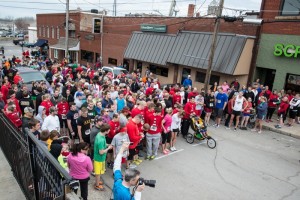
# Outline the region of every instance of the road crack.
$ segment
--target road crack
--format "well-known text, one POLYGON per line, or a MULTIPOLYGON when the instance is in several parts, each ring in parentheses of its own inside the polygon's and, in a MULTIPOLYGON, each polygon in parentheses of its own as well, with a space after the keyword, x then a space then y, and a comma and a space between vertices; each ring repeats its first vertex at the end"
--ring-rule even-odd
POLYGON ((287 177, 287 181, 290 181, 291 179, 296 177, 300 175, 300 171, 299 170, 296 174, 291 176, 287 177))
POLYGON ((218 153, 218 149, 217 147, 215 148, 216 152, 214 159, 214 167, 217 173, 224 183, 225 183, 233 187, 238 190, 242 191, 244 190, 231 183, 226 180, 221 173, 218 168, 216 162, 217 157, 218 153))

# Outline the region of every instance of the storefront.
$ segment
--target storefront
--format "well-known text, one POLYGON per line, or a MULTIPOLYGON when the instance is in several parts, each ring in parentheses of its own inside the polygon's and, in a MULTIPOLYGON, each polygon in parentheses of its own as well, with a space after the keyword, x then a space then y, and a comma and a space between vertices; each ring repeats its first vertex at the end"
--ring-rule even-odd
POLYGON ((255 79, 259 78, 262 84, 267 85, 274 89, 281 90, 279 89, 292 90, 300 93, 300 36, 292 35, 262 34, 260 44, 256 66, 256 72, 254 77, 255 79))
MULTIPOLYGON (((65 46, 66 39, 63 37, 61 37, 58 41, 58 43, 50 46, 51 51, 49 52, 52 54, 49 56, 59 60, 63 60, 65 56, 65 50, 66 44, 65 46)), ((73 38, 69 38, 68 43, 68 49, 70 62, 72 63, 76 62, 77 63, 79 59, 79 54, 80 44, 79 40, 73 38)))
MULTIPOLYGON (((190 74, 194 87, 203 88, 210 50, 212 34, 207 32, 195 32, 183 31, 175 35, 159 33, 154 33, 134 32, 124 53, 124 58, 129 59, 133 64, 135 68, 141 68, 144 75, 147 69, 157 76, 162 84, 182 83, 185 78, 190 74)), ((212 74, 210 82, 211 86, 216 81, 219 85, 224 81, 231 82, 237 78, 241 85, 245 85, 248 77, 252 55, 254 37, 231 34, 219 34, 212 69, 212 74)))

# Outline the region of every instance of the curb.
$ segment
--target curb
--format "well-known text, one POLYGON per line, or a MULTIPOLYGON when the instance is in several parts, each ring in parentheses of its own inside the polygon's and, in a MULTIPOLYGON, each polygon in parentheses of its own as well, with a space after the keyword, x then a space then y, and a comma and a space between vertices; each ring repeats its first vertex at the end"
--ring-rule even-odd
POLYGON ((269 130, 273 132, 274 132, 288 136, 290 136, 297 139, 300 139, 300 135, 294 134, 295 133, 290 133, 286 131, 281 130, 283 129, 278 129, 264 125, 263 124, 263 129, 269 130))

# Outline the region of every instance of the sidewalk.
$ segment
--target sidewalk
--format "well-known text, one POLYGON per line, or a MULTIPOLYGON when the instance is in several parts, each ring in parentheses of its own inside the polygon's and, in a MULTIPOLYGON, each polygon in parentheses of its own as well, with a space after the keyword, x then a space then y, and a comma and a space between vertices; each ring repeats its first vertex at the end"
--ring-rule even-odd
POLYGON ((273 117, 273 122, 270 122, 268 123, 264 121, 263 124, 263 129, 269 130, 275 132, 289 136, 299 139, 300 139, 300 125, 296 123, 294 123, 293 127, 291 127, 283 126, 283 127, 279 129, 275 128, 275 126, 277 123, 278 122, 276 118, 273 117))
POLYGON ((6 199, 15 200, 26 199, 16 180, 11 171, 11 168, 6 159, 0 147, 0 195, 1 199, 6 199))

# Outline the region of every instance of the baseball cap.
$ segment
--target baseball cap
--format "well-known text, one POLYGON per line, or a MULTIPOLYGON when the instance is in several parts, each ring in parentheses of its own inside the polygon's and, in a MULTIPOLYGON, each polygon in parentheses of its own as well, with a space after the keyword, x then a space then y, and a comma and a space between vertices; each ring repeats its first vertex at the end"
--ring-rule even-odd
POLYGON ((95 115, 94 122, 104 121, 103 120, 102 116, 98 115, 96 117, 95 115))
POLYGON ((121 112, 124 113, 124 112, 128 112, 130 114, 131 113, 129 107, 127 107, 125 106, 122 110, 121 112))
POLYGON ((25 107, 24 109, 24 113, 29 113, 27 112, 33 113, 34 111, 34 109, 30 107, 25 107))
POLYGON ((126 126, 122 128, 121 128, 119 132, 127 132, 127 127, 126 126))
POLYGON ((83 96, 83 93, 79 92, 77 94, 76 92, 76 97, 81 96, 83 96))

